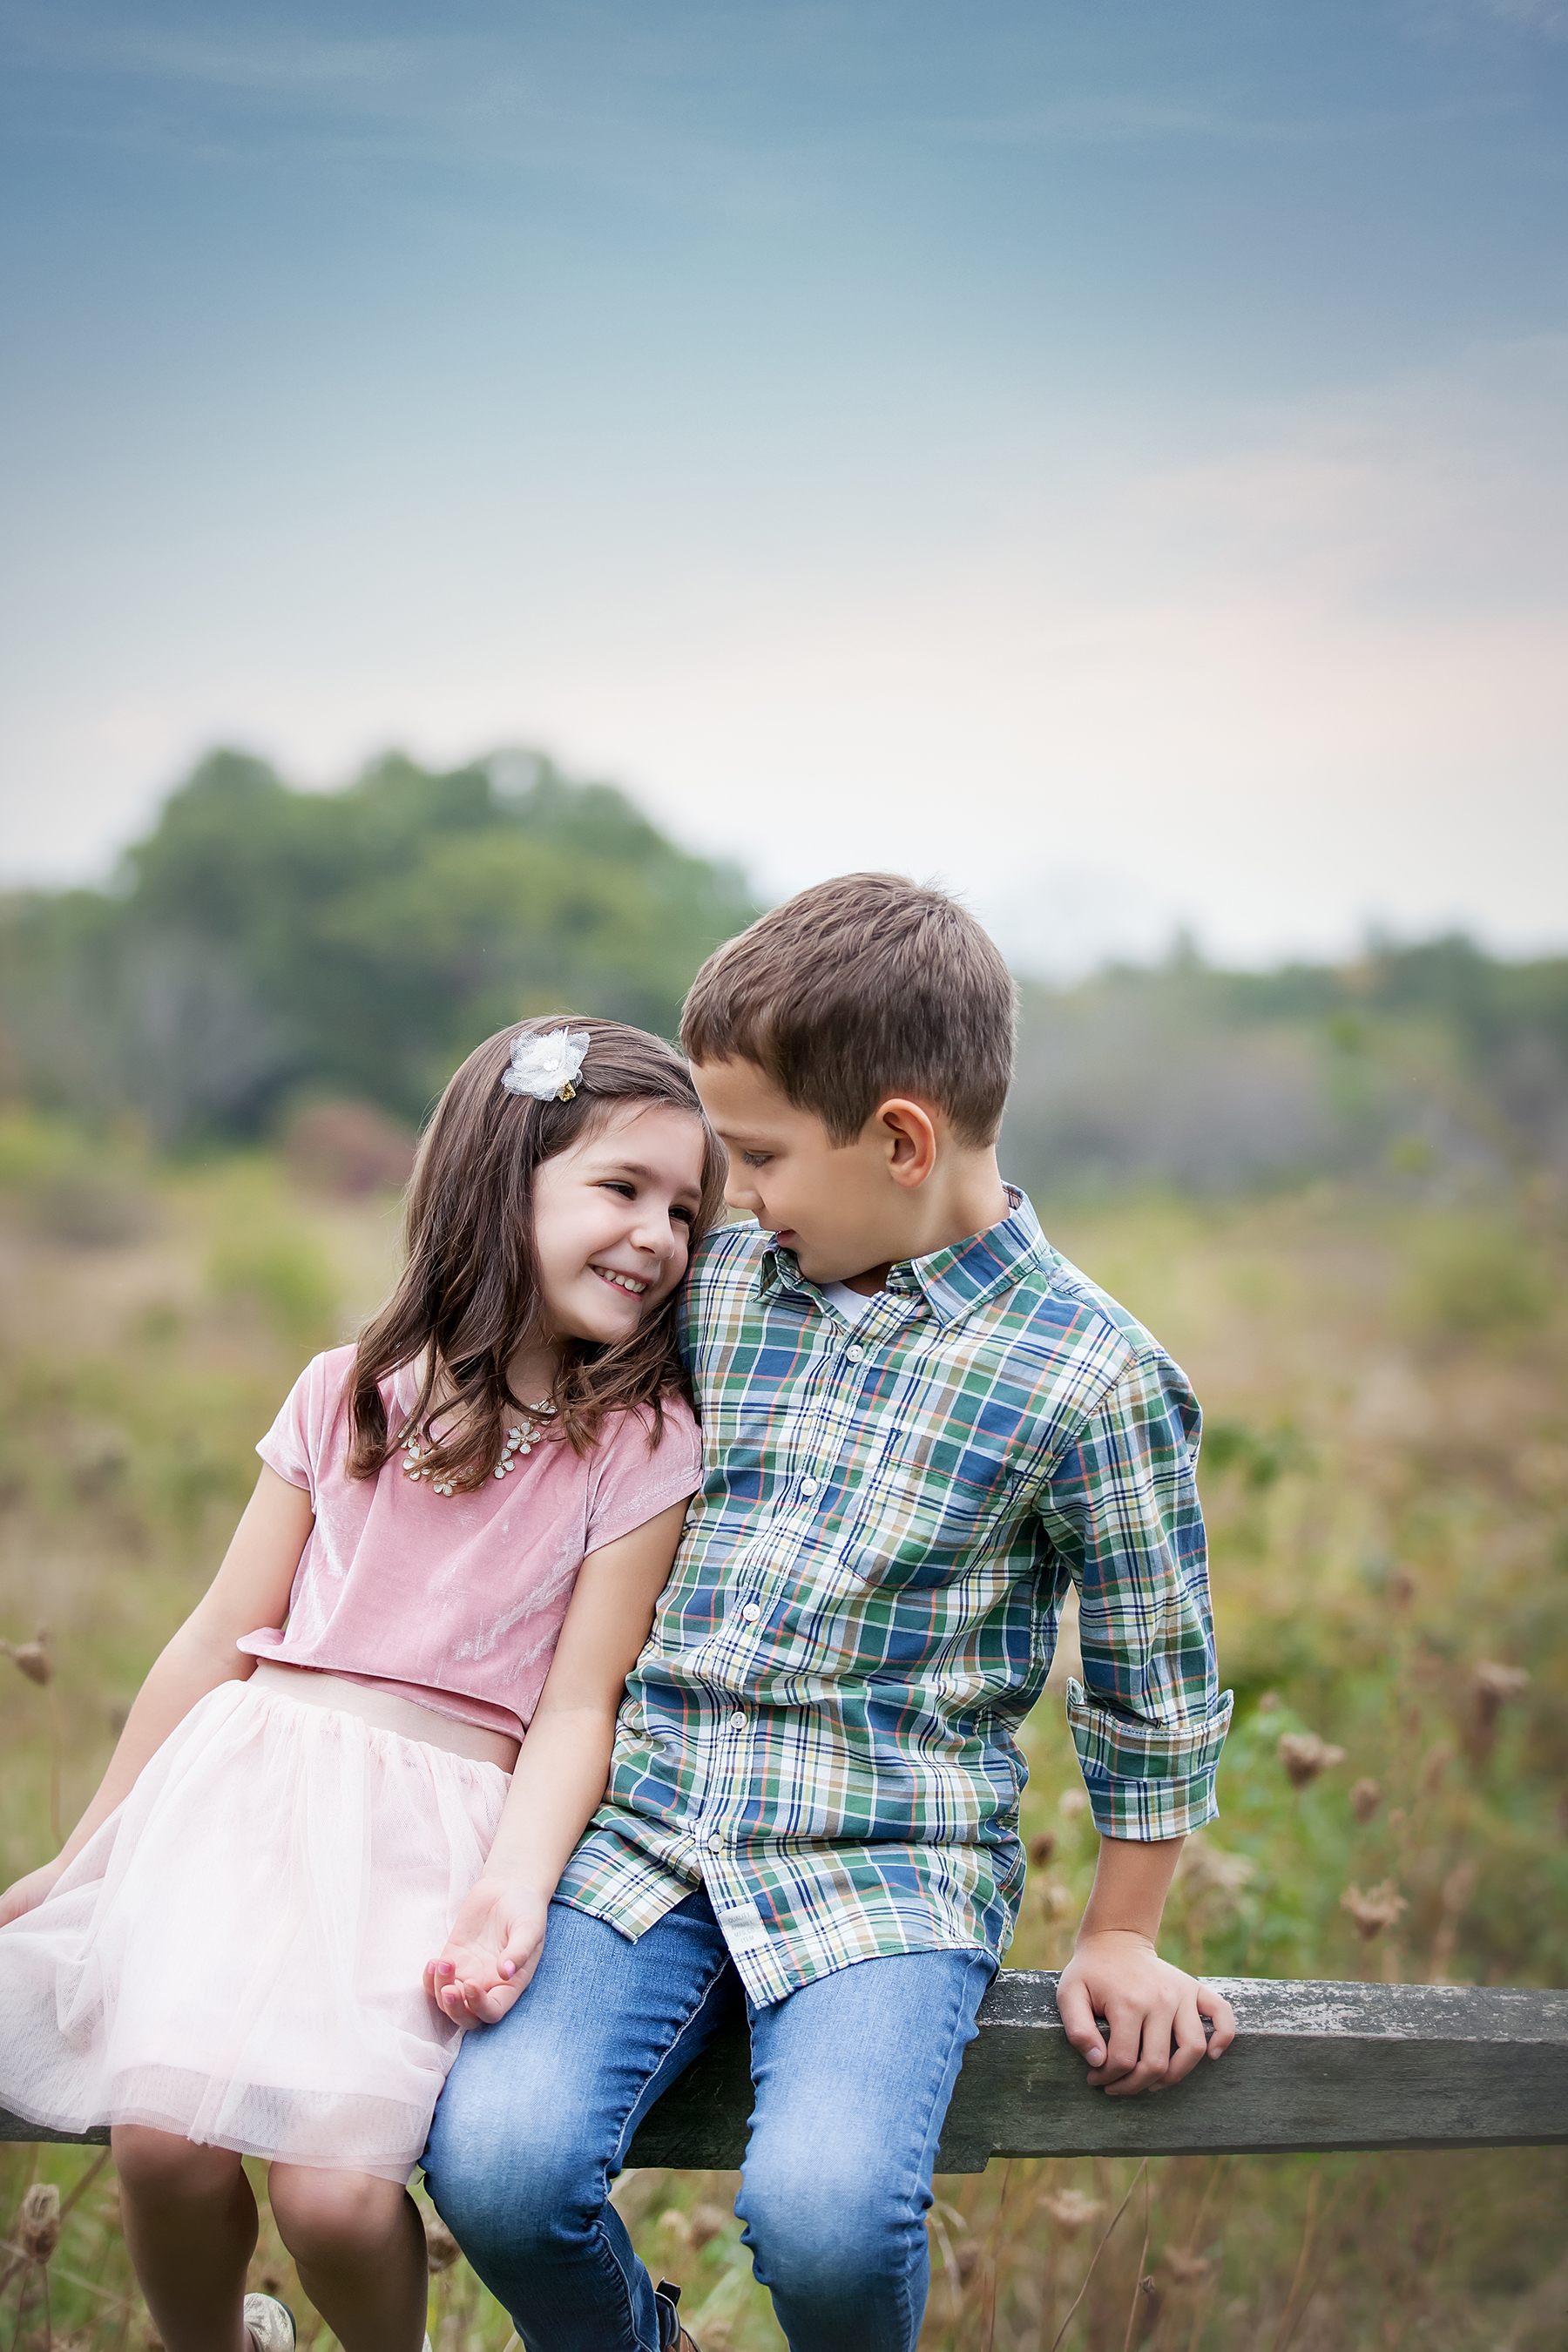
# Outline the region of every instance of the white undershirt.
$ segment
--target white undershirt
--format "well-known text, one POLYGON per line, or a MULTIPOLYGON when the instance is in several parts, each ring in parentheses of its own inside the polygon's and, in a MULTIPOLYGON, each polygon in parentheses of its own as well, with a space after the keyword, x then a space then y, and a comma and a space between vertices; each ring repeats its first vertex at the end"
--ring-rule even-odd
POLYGON ((882 1294, 880 1292, 868 1296, 859 1293, 842 1282, 820 1283, 817 1287, 851 1324, 858 1323, 872 1307, 882 1294))

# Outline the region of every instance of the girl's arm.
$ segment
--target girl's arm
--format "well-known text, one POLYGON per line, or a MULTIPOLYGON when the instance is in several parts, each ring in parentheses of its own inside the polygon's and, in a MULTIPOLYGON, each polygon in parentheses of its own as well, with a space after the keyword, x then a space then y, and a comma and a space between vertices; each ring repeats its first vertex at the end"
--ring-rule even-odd
POLYGON ((237 1638, 262 1626, 283 1624, 293 1579, 314 1520, 310 1496, 265 1465, 212 1586, 156 1660, 135 1700, 100 1788, 57 1859, 16 1882, 0 1897, 0 1926, 29 1911, 44 1899, 71 1861, 127 1795, 144 1765, 199 1699, 226 1681, 247 1679, 257 1662, 235 1647, 237 1638))
POLYGON ((684 1500, 584 1560, 537 1708, 530 1724, 484 1873, 465 1899, 441 1955, 425 1970, 426 1986, 450 2019, 463 2026, 494 2022, 509 2010, 531 1978, 542 1950, 548 1906, 559 1879, 607 1783, 616 1720, 627 1676, 647 1639, 657 1601, 668 1575, 687 1513, 684 1500))

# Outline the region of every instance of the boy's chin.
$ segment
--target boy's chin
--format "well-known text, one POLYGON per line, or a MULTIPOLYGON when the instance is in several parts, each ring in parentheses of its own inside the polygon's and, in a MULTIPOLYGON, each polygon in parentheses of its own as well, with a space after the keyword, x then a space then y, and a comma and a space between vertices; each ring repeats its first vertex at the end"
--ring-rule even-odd
POLYGON ((802 1276, 819 1288, 843 1284, 854 1285, 867 1270, 866 1261, 858 1257, 846 1258, 843 1253, 816 1252, 798 1243, 790 1244, 802 1276))
POLYGON ((814 1248, 796 1234, 783 1245, 789 1247, 805 1278, 819 1286, 846 1279, 845 1275, 830 1254, 814 1248))
POLYGON ((795 1229, 773 1229, 773 1239, 781 1246, 789 1250, 805 1278, 818 1286, 850 1280, 863 1270, 858 1259, 851 1263, 842 1248, 835 1250, 831 1244, 816 1244, 795 1229))

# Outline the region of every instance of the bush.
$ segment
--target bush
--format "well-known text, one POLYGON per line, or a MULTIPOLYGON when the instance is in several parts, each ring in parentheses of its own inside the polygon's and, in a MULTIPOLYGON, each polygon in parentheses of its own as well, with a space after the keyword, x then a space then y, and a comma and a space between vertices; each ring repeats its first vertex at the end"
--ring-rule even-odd
POLYGON ((260 1306, 281 1335, 300 1347, 320 1347, 328 1341, 341 1297, 333 1272, 319 1244, 300 1232, 279 1231, 232 1235, 218 1244, 208 1268, 208 1286, 221 1298, 248 1298, 260 1306))
POLYGON ((1418 1331, 1449 1339, 1485 1339, 1535 1327, 1545 1321, 1552 1303, 1553 1286, 1550 1271, 1524 1241, 1504 1223, 1475 1216, 1424 1218, 1414 1230, 1408 1250, 1408 1269, 1399 1300, 1406 1321, 1418 1331))

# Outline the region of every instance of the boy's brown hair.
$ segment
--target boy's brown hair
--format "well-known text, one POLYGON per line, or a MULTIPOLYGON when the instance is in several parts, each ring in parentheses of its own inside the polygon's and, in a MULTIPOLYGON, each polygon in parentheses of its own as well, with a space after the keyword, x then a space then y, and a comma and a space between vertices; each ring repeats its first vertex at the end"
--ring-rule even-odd
POLYGON ((681 1043, 692 1063, 747 1060, 763 1071, 794 1106, 819 1117, 835 1144, 852 1142, 882 1100, 901 1093, 933 1100, 946 1114, 960 1143, 984 1147, 995 1139, 1012 1073, 1016 998, 1011 976, 998 949, 973 918, 945 894, 894 874, 863 873, 837 877, 798 894, 716 950, 699 971, 682 1009, 681 1043))

